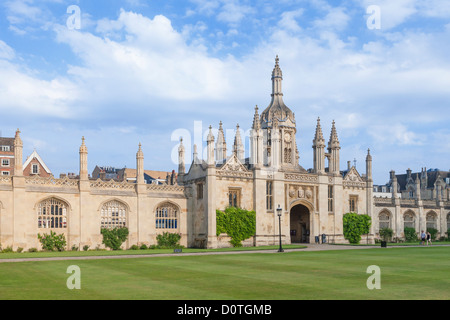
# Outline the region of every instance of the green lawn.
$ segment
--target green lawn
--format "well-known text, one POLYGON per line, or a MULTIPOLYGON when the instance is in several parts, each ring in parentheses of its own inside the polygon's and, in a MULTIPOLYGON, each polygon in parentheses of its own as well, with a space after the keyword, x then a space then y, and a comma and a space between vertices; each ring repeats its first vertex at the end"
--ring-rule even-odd
POLYGON ((311 252, 255 253, 220 255, 181 256, 123 259, 62 261, 7 263, 0 264, 0 299, 50 299, 54 300, 67 299, 133 299, 216 300, 313 299, 439 299, 450 300, 450 247, 420 247, 415 248, 361 249, 311 252), (68 290, 65 284, 69 276, 66 272, 69 265, 78 265, 81 270, 81 290, 68 290), (369 290, 365 284, 369 276, 366 272, 369 265, 378 265, 381 270, 381 290, 369 290))

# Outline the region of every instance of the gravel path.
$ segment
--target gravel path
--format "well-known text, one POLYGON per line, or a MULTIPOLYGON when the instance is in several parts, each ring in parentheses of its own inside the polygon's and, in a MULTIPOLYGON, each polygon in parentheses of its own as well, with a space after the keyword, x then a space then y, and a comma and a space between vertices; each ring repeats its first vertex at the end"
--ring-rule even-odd
MULTIPOLYGON (((250 251, 236 251, 214 252, 188 253, 151 254, 141 255, 125 255, 103 256, 68 257, 31 258, 5 259, 0 259, 0 263, 28 262, 43 261, 59 261, 82 260, 118 259, 144 258, 163 257, 186 256, 209 255, 240 254, 263 253, 278 253, 278 250, 254 250, 250 251)), ((380 246, 360 246, 316 244, 304 244, 308 248, 298 249, 285 249, 284 252, 305 251, 315 251, 338 250, 351 250, 360 249, 358 250, 367 249, 380 248, 380 246)), ((415 247, 420 247, 418 246, 387 246, 389 247, 386 249, 400 247, 404 248, 415 247)), ((450 245, 439 245, 442 246, 450 246, 450 245)))

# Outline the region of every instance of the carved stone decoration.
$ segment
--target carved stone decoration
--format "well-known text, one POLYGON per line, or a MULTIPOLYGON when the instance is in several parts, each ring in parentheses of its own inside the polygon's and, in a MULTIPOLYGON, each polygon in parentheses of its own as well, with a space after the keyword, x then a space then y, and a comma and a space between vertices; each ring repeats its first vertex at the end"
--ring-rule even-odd
POLYGON ((248 172, 248 171, 237 158, 234 154, 233 156, 230 157, 220 170, 223 171, 248 172))
POLYGON ((304 192, 303 188, 299 188, 298 193, 298 198, 304 198, 305 196, 305 190, 304 192))
POLYGON ((311 199, 313 195, 312 191, 308 188, 305 193, 307 199, 311 199))

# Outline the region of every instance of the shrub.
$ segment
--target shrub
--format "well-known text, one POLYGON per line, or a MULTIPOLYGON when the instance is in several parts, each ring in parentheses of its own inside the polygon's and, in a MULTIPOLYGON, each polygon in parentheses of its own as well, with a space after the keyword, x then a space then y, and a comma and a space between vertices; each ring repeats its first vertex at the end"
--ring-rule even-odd
POLYGON ((136 245, 132 245, 130 248, 130 250, 139 250, 139 247, 136 245))
POLYGON ((90 247, 89 245, 84 245, 83 247, 83 251, 88 251, 90 247))
POLYGON ((103 239, 102 243, 107 247, 113 250, 119 250, 121 246, 127 239, 129 232, 127 228, 121 228, 107 229, 103 228, 102 230, 101 228, 101 234, 103 235, 103 239))
POLYGON ((383 240, 387 242, 391 240, 393 235, 393 230, 389 228, 384 228, 379 231, 380 235, 383 239, 383 240))
POLYGON ((366 215, 360 215, 356 213, 348 213, 343 216, 343 224, 344 238, 348 240, 351 244, 359 244, 361 240, 361 235, 366 234, 370 232, 371 220, 370 216, 366 215))
POLYGON ((22 247, 18 247, 16 251, 17 253, 21 253, 23 250, 23 248, 22 247))
POLYGON ((31 253, 38 252, 37 248, 31 248, 27 251, 31 253))
POLYGON ((52 231, 51 230, 50 235, 46 234, 42 235, 38 233, 38 238, 42 246, 43 250, 48 251, 60 251, 60 252, 65 250, 66 242, 65 235, 63 234, 58 235, 54 232, 52 231))
POLYGON ((80 249, 75 245, 73 245, 71 249, 71 251, 77 251, 80 249))
POLYGON ((216 210, 216 233, 218 237, 221 233, 225 233, 231 238, 230 243, 235 247, 241 247, 243 241, 251 237, 255 234, 256 230, 256 215, 255 211, 249 211, 233 207, 229 207, 223 212, 219 210, 216 210))
POLYGON ((140 250, 147 250, 148 248, 146 244, 142 244, 140 247, 140 250))
POLYGON ((436 240, 438 232, 438 230, 434 228, 427 228, 427 232, 429 232, 431 236, 431 238, 434 242, 436 240))
POLYGON ((157 235, 156 240, 157 238, 158 247, 161 248, 179 248, 181 247, 179 243, 181 236, 180 234, 165 232, 163 234, 157 235))
POLYGON ((418 240, 418 237, 416 232, 414 228, 406 227, 404 229, 405 241, 408 242, 414 242, 418 240))
POLYGON ((10 253, 14 252, 12 247, 10 246, 7 247, 0 252, 4 253, 10 253))

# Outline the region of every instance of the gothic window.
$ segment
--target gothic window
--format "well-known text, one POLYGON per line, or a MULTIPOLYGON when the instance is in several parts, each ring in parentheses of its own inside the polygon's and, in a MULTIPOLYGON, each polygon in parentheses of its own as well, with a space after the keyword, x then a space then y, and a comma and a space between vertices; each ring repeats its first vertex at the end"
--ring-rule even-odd
POLYGON ((357 213, 358 211, 358 196, 350 196, 349 201, 349 212, 352 212, 357 213))
POLYGON ((379 230, 387 228, 391 228, 390 218, 390 214, 388 212, 384 211, 379 214, 379 230))
POLYGON ((200 183, 198 184, 197 185, 197 199, 199 200, 203 199, 203 185, 204 184, 200 183))
POLYGON ((118 201, 114 200, 106 203, 102 206, 101 213, 101 228, 110 229, 126 227, 127 223, 127 207, 122 203, 118 201))
POLYGON ((38 205, 38 228, 43 229, 47 229, 51 228, 56 229, 60 229, 67 228, 67 213, 68 205, 64 202, 55 198, 51 198, 43 201, 38 205))
POLYGON ((428 212, 426 216, 426 225, 427 229, 437 229, 436 220, 437 222, 437 217, 436 213, 432 212, 428 212))
POLYGON ((156 229, 178 229, 178 216, 179 212, 178 207, 170 203, 165 203, 157 207, 155 216, 156 218, 156 229))
POLYGON ((333 208, 333 186, 329 185, 331 186, 328 186, 328 212, 332 212, 334 211, 333 208))
POLYGON ((229 191, 229 206, 238 208, 240 207, 240 203, 241 193, 240 189, 236 189, 230 188, 229 191))
POLYGON ((408 212, 403 215, 404 220, 404 228, 415 228, 415 217, 413 213, 411 212, 408 212))
POLYGON ((272 186, 273 188, 273 182, 271 181, 267 181, 266 184, 266 209, 269 210, 273 210, 273 191, 272 186))

